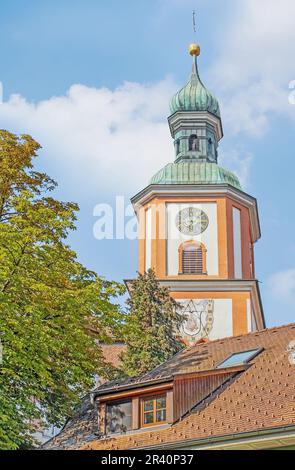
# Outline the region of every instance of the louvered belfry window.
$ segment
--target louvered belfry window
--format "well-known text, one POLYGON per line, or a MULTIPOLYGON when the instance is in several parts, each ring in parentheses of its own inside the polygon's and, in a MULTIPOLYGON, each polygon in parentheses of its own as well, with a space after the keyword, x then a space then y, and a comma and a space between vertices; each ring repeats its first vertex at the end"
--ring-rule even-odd
POLYGON ((189 137, 189 151, 198 151, 199 149, 199 143, 197 135, 194 134, 189 137))
POLYGON ((203 275, 203 255, 202 248, 194 243, 183 248, 182 255, 182 270, 183 274, 192 274, 203 275))

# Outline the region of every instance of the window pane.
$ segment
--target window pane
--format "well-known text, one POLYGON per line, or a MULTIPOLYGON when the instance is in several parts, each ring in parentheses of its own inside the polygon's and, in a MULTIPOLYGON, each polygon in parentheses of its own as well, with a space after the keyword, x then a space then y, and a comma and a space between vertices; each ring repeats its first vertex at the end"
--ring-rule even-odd
POLYGON ((144 411, 149 411, 153 410, 153 400, 145 400, 144 403, 144 411))
POLYGON ((166 397, 164 396, 162 397, 157 398, 156 403, 156 407, 157 409, 166 408, 166 397))
POLYGON ((260 350, 257 349, 255 350, 246 351, 242 352, 233 354, 226 359, 220 364, 219 363, 218 368, 228 367, 236 365, 240 365, 246 363, 258 354, 260 350))
POLYGON ((144 413, 144 424, 152 424, 154 421, 154 416, 153 412, 147 412, 149 413, 144 413))
POLYGON ((159 422, 166 421, 166 410, 164 409, 165 410, 157 411, 156 414, 156 421, 159 422))

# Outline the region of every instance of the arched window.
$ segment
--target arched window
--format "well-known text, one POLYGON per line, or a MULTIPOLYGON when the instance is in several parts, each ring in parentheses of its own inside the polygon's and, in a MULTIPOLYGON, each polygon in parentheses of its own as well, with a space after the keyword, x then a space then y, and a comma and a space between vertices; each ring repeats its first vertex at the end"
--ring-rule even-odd
POLYGON ((213 155, 213 141, 210 137, 208 140, 208 153, 211 155, 213 155))
POLYGON ((180 140, 178 140, 180 139, 176 140, 176 154, 177 156, 180 152, 180 140))
POLYGON ((206 275, 206 249, 204 244, 192 241, 188 241, 181 244, 179 248, 179 274, 187 274, 206 275))
POLYGON ((199 149, 199 143, 198 138, 196 134, 192 134, 189 138, 189 151, 198 151, 199 149))

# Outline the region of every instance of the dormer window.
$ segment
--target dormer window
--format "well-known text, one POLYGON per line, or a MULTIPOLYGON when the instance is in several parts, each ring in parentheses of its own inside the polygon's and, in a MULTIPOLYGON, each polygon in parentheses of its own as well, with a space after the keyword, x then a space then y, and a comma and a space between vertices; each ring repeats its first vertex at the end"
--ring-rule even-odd
POLYGON ((260 347, 259 349, 255 349, 231 354, 230 356, 220 363, 217 367, 218 369, 223 368, 241 365, 246 364, 260 353, 262 350, 260 347))
POLYGON ((166 395, 159 396, 143 398, 141 404, 141 421, 143 427, 148 426, 156 425, 158 424, 162 424, 166 422, 166 395))
POLYGON ((199 149, 199 143, 198 138, 196 134, 192 134, 189 138, 189 151, 198 151, 199 149))
POLYGON ((98 416, 99 428, 101 435, 120 434, 132 432, 139 429, 147 428, 151 426, 158 426, 165 425, 173 422, 173 382, 163 385, 164 390, 158 391, 153 393, 148 389, 141 391, 137 394, 133 392, 126 390, 123 397, 116 399, 107 395, 101 397, 98 401, 98 416))

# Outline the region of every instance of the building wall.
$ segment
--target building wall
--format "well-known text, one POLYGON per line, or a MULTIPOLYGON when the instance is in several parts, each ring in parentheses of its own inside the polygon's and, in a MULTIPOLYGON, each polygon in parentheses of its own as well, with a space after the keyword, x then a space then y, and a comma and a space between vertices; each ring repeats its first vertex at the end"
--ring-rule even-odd
POLYGON ((241 231, 241 212, 239 208, 233 207, 232 211, 233 225, 233 240, 234 262, 234 276, 237 280, 242 278, 242 254, 241 231))
MULTIPOLYGON (((256 329, 253 323, 253 315, 251 315, 251 324, 249 321, 250 292, 171 292, 171 296, 178 302, 179 301, 181 305, 186 304, 190 300, 194 300, 198 305, 198 301, 207 300, 213 300, 213 324, 207 336, 210 340, 232 336, 236 336, 247 333, 256 329)), ((195 341, 199 339, 203 335, 197 335, 192 339, 195 341)), ((202 307, 201 302, 200 301, 199 311, 202 307)), ((185 339, 188 339, 187 334, 185 339)), ((205 313, 204 318, 207 317, 205 313)))
POLYGON ((210 276, 218 276, 219 272, 218 263, 218 244, 217 221, 217 206, 215 202, 210 203, 167 203, 166 208, 167 241, 167 276, 176 276, 179 272, 179 246, 185 241, 192 240, 198 242, 203 243, 207 250, 206 259, 207 274, 210 276), (178 230, 176 223, 178 214, 181 210, 189 208, 192 207, 204 211, 209 220, 209 224, 206 230, 201 234, 193 236, 189 235, 185 235, 178 230))
MULTIPOLYGON (((139 210, 139 272, 143 273, 150 268, 154 270, 157 278, 171 282, 176 280, 187 281, 219 280, 254 279, 253 241, 251 237, 250 214, 247 207, 228 196, 221 195, 212 197, 204 196, 156 196, 139 210), (181 274, 179 248, 185 241, 193 241, 201 243, 206 249, 206 273, 200 274, 181 274), (190 207, 204 211, 209 221, 208 225, 202 233, 186 235, 179 230, 176 223, 178 212, 190 207)), ((187 308, 190 299, 195 299, 194 306, 195 313, 190 316, 191 324, 198 318, 199 322, 206 318, 205 322, 206 328, 200 326, 195 328, 195 334, 189 335, 183 331, 183 336, 189 343, 206 336, 209 340, 243 334, 257 329, 249 291, 245 292, 230 291, 220 292, 200 292, 200 284, 196 284, 196 292, 174 292, 170 289, 171 295, 187 308), (206 301, 213 305, 213 319, 201 310, 208 307, 206 301)))
POLYGON ((181 328, 181 333, 185 340, 194 342, 206 336, 209 340, 214 340, 223 337, 228 337, 233 335, 233 303, 232 299, 224 299, 220 298, 210 299, 191 299, 184 298, 176 300, 182 306, 181 311, 185 319, 190 309, 194 310, 192 317, 185 320, 181 328))
POLYGON ((145 215, 145 239, 146 243, 145 250, 145 271, 147 271, 151 268, 152 264, 152 208, 150 207, 146 210, 145 215))
MULTIPOLYGON (((193 197, 188 200, 180 197, 156 197, 139 210, 139 272, 143 273, 150 267, 154 269, 158 278, 179 278, 178 249, 182 241, 193 239, 205 244, 207 251, 207 275, 201 276, 195 278, 207 278, 233 279, 237 278, 248 279, 254 278, 252 248, 253 244, 251 238, 249 209, 233 201, 229 197, 211 198, 193 197), (195 207, 205 211, 209 219, 208 228, 201 234, 194 236, 187 236, 180 233, 175 224, 175 219, 179 210, 188 207, 195 207)), ((191 279, 194 275, 181 275, 182 279, 191 279)))

